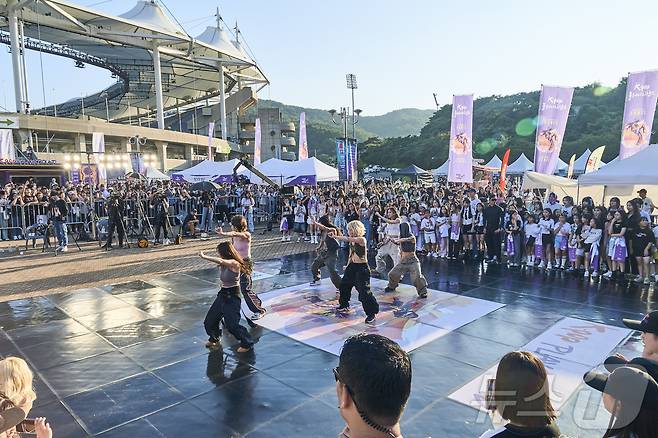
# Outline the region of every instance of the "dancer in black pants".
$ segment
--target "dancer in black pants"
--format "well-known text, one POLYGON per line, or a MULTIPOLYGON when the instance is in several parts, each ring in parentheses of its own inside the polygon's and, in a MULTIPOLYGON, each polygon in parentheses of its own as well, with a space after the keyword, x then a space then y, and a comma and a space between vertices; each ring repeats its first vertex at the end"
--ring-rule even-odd
POLYGON ((215 230, 219 236, 231 237, 231 242, 239 255, 250 268, 248 273, 243 271, 240 275, 240 289, 246 304, 250 310, 254 313, 251 319, 256 320, 265 315, 266 311, 262 306, 262 302, 256 293, 252 289, 253 284, 251 275, 253 264, 251 257, 251 248, 252 236, 247 227, 247 222, 244 216, 240 215, 236 215, 231 218, 232 231, 228 232, 224 232, 220 226, 215 230))
POLYGON ((504 212, 502 208, 496 204, 496 200, 493 196, 489 198, 488 205, 483 211, 485 227, 485 240, 487 248, 487 256, 488 260, 498 264, 501 260, 501 235, 503 231, 503 224, 504 212))
POLYGON ((349 310, 349 303, 352 292, 352 288, 356 288, 366 316, 365 323, 370 324, 374 323, 376 315, 379 311, 379 306, 375 298, 370 289, 370 271, 367 259, 367 243, 364 237, 365 233, 365 227, 359 220, 353 220, 347 224, 348 236, 339 236, 330 230, 328 234, 337 240, 348 242, 350 246, 350 251, 347 265, 339 288, 340 294, 338 312, 345 312, 349 310))
POLYGON ((243 353, 252 349, 254 343, 246 328, 239 324, 241 303, 240 294, 239 277, 242 272, 250 273, 250 266, 237 253, 231 242, 225 241, 216 246, 219 257, 206 256, 203 252, 199 252, 200 258, 219 264, 221 288, 215 300, 211 306, 204 320, 204 328, 209 337, 206 347, 213 348, 220 345, 221 333, 220 322, 224 319, 224 324, 228 331, 240 341, 240 346, 237 350, 238 353, 243 353))

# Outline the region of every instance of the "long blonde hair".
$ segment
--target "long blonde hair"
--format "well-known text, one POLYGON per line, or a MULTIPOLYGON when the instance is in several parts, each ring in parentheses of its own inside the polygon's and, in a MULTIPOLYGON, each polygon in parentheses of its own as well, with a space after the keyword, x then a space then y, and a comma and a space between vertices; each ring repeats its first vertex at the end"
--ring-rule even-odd
POLYGON ((33 374, 28 365, 23 359, 16 357, 8 357, 0 361, 0 393, 12 402, 15 406, 20 407, 30 404, 37 398, 33 387, 33 374))

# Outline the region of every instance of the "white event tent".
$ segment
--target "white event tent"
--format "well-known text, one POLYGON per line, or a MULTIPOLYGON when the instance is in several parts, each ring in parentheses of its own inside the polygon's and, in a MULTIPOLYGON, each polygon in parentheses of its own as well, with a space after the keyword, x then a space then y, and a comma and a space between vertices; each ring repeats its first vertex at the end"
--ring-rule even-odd
POLYGON ((594 172, 581 175, 578 179, 579 190, 582 196, 583 191, 593 188, 598 188, 601 194, 595 201, 602 198, 606 201, 611 197, 616 196, 624 202, 637 196, 637 191, 642 188, 647 188, 648 196, 654 199, 658 198, 658 172, 655 167, 658 162, 658 145, 649 145, 643 150, 623 160, 613 160, 605 166, 594 172))
POLYGON ((485 164, 485 166, 490 167, 496 168, 499 170, 500 170, 502 166, 502 162, 500 158, 496 155, 494 155, 489 161, 489 162, 485 164))
POLYGON ((534 166, 533 162, 528 159, 523 152, 512 164, 508 165, 507 170, 507 175, 519 175, 523 174, 528 171, 534 171, 534 166))
MULTIPOLYGON (((339 178, 337 169, 322 162, 315 157, 311 157, 307 159, 296 161, 288 161, 272 158, 256 166, 257 169, 276 183, 282 186, 286 185, 290 186, 295 185, 314 185, 321 182, 338 181, 339 178)), ((239 172, 238 173, 249 178, 252 183, 261 184, 262 182, 260 178, 249 171, 239 172)))
POLYGON ((552 192, 556 194, 559 200, 566 196, 572 196, 575 200, 578 195, 578 184, 577 180, 554 175, 548 175, 532 171, 528 171, 524 173, 521 191, 536 189, 546 189, 546 196, 552 192))
POLYGON ((182 171, 171 174, 172 181, 184 181, 192 183, 204 181, 210 181, 222 183, 225 182, 231 182, 233 179, 233 170, 238 163, 238 159, 233 159, 231 160, 218 162, 207 160, 202 161, 196 165, 182 171))
POLYGON ((445 176, 449 175, 448 174, 449 164, 449 160, 446 160, 441 166, 436 169, 433 170, 432 173, 434 177, 445 176))
POLYGON ((579 175, 584 173, 588 161, 592 151, 588 148, 582 153, 580 157, 577 158, 574 162, 573 175, 579 175))

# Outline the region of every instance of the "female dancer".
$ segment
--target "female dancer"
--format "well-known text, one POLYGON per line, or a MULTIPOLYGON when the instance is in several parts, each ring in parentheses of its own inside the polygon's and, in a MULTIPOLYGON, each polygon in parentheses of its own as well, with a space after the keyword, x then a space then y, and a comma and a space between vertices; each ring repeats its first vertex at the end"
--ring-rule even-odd
POLYGON ((331 281, 338 290, 339 290, 341 278, 336 269, 336 262, 338 255, 338 251, 339 245, 335 239, 328 235, 329 230, 334 230, 335 234, 340 234, 340 230, 335 225, 331 223, 331 218, 327 215, 320 217, 319 222, 313 222, 313 224, 321 233, 317 250, 317 256, 311 266, 311 271, 313 276, 313 280, 309 286, 314 286, 319 285, 321 281, 320 270, 321 266, 326 266, 329 272, 331 281))
POLYGON ((252 288, 252 275, 253 263, 251 259, 251 247, 252 235, 247 229, 247 222, 244 216, 236 215, 231 218, 232 231, 228 232, 224 232, 220 226, 217 230, 217 235, 231 237, 231 241, 241 259, 251 268, 247 271, 240 271, 240 289, 247 305, 254 314, 251 319, 256 320, 265 315, 266 311, 262 306, 262 302, 252 288))
POLYGON ((362 304, 366 316, 365 323, 370 324, 374 323, 376 315, 379 311, 379 305, 376 300, 370 289, 370 272, 367 259, 367 243, 364 236, 366 232, 363 225, 359 220, 355 220, 348 223, 347 228, 348 232, 348 236, 339 236, 330 230, 329 233, 334 239, 348 243, 350 247, 347 267, 341 280, 339 289, 340 293, 338 312, 345 312, 349 310, 349 303, 351 296, 353 287, 357 289, 359 296, 359 300, 362 304))
POLYGON ((251 266, 240 257, 231 242, 225 241, 216 246, 219 257, 206 256, 202 251, 198 254, 202 259, 213 262, 219 265, 220 273, 221 288, 215 300, 211 306, 204 320, 204 327, 209 337, 205 347, 210 348, 219 346, 221 338, 221 331, 220 324, 223 318, 225 325, 229 332, 240 341, 240 346, 237 350, 238 353, 243 353, 252 349, 254 343, 247 330, 239 324, 240 318, 240 276, 243 272, 251 276, 251 266))

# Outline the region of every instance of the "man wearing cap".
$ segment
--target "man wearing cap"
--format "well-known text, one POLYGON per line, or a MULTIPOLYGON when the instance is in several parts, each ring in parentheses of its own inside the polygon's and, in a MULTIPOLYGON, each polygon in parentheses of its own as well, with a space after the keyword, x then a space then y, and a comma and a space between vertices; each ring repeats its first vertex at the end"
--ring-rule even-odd
POLYGON ((658 380, 658 311, 652 311, 645 316, 641 321, 637 320, 623 319, 623 322, 628 328, 642 332, 643 349, 642 356, 629 360, 620 354, 608 357, 604 362, 605 367, 609 370, 613 370, 620 366, 628 365, 637 367, 644 370, 655 379, 658 380))
POLYGON ((650 215, 651 215, 655 207, 655 206, 650 198, 646 196, 647 194, 647 190, 643 188, 637 192, 639 196, 639 197, 642 201, 642 205, 641 209, 650 215))

